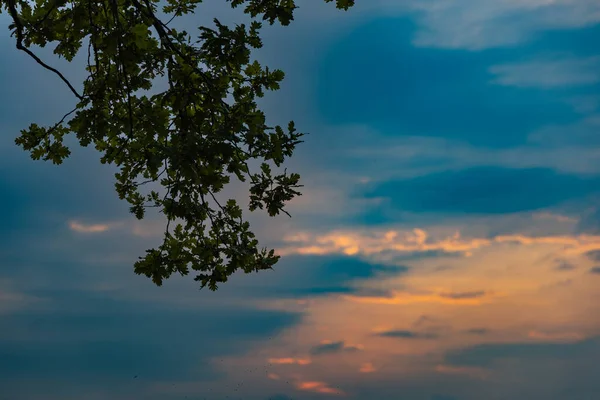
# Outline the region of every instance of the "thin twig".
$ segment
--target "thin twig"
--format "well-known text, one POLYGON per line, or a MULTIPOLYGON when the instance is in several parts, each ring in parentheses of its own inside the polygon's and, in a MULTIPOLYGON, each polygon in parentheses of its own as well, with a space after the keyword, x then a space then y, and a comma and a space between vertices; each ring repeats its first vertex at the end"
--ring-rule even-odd
POLYGON ((15 28, 17 39, 16 48, 25 52, 31 57, 39 64, 46 69, 53 72, 60 77, 61 80, 68 86, 71 91, 79 100, 83 101, 84 99, 64 76, 61 72, 43 62, 40 58, 36 56, 33 52, 23 45, 23 24, 22 24, 15 6, 15 0, 9 0, 7 1, 9 12, 15 24, 15 28))

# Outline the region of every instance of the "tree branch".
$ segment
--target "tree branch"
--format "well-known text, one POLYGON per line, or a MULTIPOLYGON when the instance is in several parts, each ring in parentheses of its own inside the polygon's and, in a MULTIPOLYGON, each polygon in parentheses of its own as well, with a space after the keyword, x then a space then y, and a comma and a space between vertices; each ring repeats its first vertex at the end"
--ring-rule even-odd
POLYGON ((69 88, 74 95, 81 101, 84 99, 82 95, 80 95, 72 85, 64 76, 61 72, 43 62, 40 58, 36 56, 33 52, 23 45, 23 24, 22 24, 17 11, 16 12, 15 0, 9 0, 7 1, 9 12, 14 22, 15 26, 15 30, 17 39, 16 48, 25 52, 31 57, 40 65, 46 69, 53 72, 60 77, 60 78, 69 88))

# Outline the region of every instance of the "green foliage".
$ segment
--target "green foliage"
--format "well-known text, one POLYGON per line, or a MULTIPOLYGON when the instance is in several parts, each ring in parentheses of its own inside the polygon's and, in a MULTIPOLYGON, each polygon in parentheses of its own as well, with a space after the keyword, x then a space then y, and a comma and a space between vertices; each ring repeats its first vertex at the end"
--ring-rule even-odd
MULTIPOLYGON (((271 217, 283 212, 285 203, 299 194, 299 174, 273 171, 271 166, 280 167, 291 155, 302 136, 291 121, 287 128, 268 126, 263 112, 257 107, 256 99, 263 96, 265 90, 277 90, 285 74, 251 61, 251 51, 262 46, 259 34, 263 21, 288 25, 297 6, 293 0, 227 0, 233 7, 244 6, 244 12, 253 17, 250 25, 225 26, 215 19, 215 28, 199 27, 199 37, 194 41, 186 31, 177 31, 157 17, 158 0, 99 0, 89 1, 45 0, 2 0, 0 10, 6 10, 12 19, 11 29, 18 49, 27 53, 42 67, 54 72, 69 88, 78 100, 77 106, 52 127, 44 128, 32 123, 15 141, 35 159, 49 160, 58 165, 71 153, 63 143, 64 135, 74 133, 83 147, 92 144, 101 154, 101 162, 118 166, 115 187, 119 197, 129 202, 131 212, 140 220, 148 207, 157 207, 167 218, 164 240, 158 248, 148 250, 134 265, 135 273, 145 275, 158 285, 175 273, 187 275, 191 269, 197 272, 196 280, 213 290, 239 268, 247 273, 271 268, 279 260, 272 250, 261 249, 235 199, 221 205, 216 196, 233 177, 250 183, 250 210, 265 209, 271 217), (56 44, 54 54, 70 61, 81 51, 87 51, 87 77, 83 83, 83 93, 79 93, 60 72, 46 64, 31 51, 30 46, 42 46, 56 44), (161 76, 168 79, 168 90, 152 95, 147 93, 161 76), (141 187, 153 181, 162 189, 144 193, 141 187), (251 171, 248 161, 256 159, 261 163, 260 171, 251 171)), ((172 18, 193 12, 202 0, 168 0, 161 10, 172 18)), ((345 10, 354 4, 354 0, 336 0, 337 7, 345 10)))

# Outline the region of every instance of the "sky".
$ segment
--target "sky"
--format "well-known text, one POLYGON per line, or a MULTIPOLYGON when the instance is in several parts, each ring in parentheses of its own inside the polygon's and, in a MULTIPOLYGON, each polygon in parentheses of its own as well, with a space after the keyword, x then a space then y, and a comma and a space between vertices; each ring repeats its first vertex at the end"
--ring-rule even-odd
MULTIPOLYGON (((236 275, 216 292, 200 291, 191 278, 172 277, 160 289, 131 268, 143 251, 158 244, 165 225, 156 215, 137 222, 112 189, 114 168, 100 164, 96 150, 72 148, 73 154, 61 167, 30 159, 13 141, 29 123, 51 124, 72 108, 75 100, 60 81, 15 49, 7 29, 7 15, 1 15, 0 76, 0 399, 23 400, 83 399, 172 400, 189 399, 298 400, 342 399, 363 400, 593 400, 600 391, 600 144, 600 4, 595 0, 368 0, 344 13, 321 1, 303 3, 292 26, 267 28, 258 59, 287 73, 281 91, 268 94, 262 105, 271 122, 284 123, 293 118, 301 131, 311 132, 287 166, 303 175, 303 195, 290 203, 291 218, 248 215, 262 244, 274 247, 282 258, 273 271, 236 275)), ((209 0, 179 24, 192 28, 217 16, 230 23, 241 20, 222 0, 209 0)), ((81 58, 70 64, 54 59, 46 48, 39 53, 77 82, 84 78, 81 58)), ((241 187, 233 185, 224 194, 244 199, 241 187)))

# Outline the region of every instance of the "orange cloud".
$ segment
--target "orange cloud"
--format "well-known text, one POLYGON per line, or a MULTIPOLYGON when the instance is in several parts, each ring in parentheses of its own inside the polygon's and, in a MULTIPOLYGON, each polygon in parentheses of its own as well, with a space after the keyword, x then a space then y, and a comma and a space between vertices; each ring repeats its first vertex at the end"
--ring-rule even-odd
POLYGON ((267 375, 268 379, 274 380, 278 380, 280 379, 279 375, 278 375, 274 373, 268 373, 267 375))
POLYGON ((340 389, 329 387, 326 383, 317 381, 308 381, 304 382, 300 382, 295 385, 298 390, 309 391, 323 394, 342 395, 344 394, 340 389))
POLYGON ((294 254, 313 255, 338 254, 354 255, 359 254, 368 256, 385 252, 412 253, 438 251, 450 254, 458 253, 467 256, 471 256, 473 251, 498 244, 509 243, 525 245, 559 245, 564 246, 567 253, 577 254, 596 249, 600 249, 600 236, 586 235, 570 236, 566 235, 544 236, 530 236, 518 234, 512 235, 500 235, 490 238, 463 238, 458 231, 450 236, 434 238, 427 232, 421 229, 414 229, 410 231, 336 231, 325 234, 312 234, 305 232, 297 233, 283 239, 290 245, 279 248, 278 253, 282 255, 294 254))
POLYGON ((69 224, 70 229, 76 232, 83 233, 99 233, 107 231, 110 229, 110 225, 106 224, 95 224, 87 225, 80 223, 76 221, 70 221, 69 224))
POLYGON ((271 358, 267 360, 271 364, 286 365, 290 365, 294 364, 299 365, 307 365, 311 364, 311 360, 309 359, 301 359, 289 357, 285 358, 271 358))
POLYGON ((417 303, 432 303, 458 305, 479 305, 486 301, 489 301, 492 297, 491 293, 487 293, 483 291, 471 292, 445 292, 430 294, 413 294, 404 292, 392 291, 392 296, 387 297, 383 296, 362 296, 346 295, 341 297, 347 300, 360 303, 399 305, 403 305, 417 303))
POLYGON ((372 373, 376 371, 372 363, 368 362, 363 364, 362 364, 359 370, 359 372, 364 373, 372 373))

